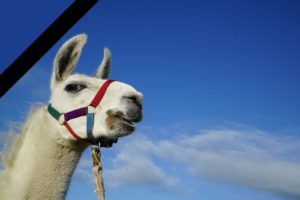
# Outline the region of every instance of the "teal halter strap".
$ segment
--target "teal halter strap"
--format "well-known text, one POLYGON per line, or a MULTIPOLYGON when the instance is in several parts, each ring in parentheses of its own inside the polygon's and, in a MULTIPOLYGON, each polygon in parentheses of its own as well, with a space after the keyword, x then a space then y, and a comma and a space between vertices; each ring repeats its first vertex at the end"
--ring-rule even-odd
POLYGON ((59 119, 62 114, 57 111, 57 110, 53 108, 51 104, 49 104, 47 109, 50 115, 53 116, 56 120, 60 120, 59 119))

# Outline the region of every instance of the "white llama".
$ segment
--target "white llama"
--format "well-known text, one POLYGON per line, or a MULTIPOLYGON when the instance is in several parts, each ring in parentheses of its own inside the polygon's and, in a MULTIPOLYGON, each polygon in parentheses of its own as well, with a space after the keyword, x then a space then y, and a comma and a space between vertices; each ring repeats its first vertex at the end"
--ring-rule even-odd
POLYGON ((110 69, 110 53, 108 49, 104 49, 104 57, 99 68, 93 77, 77 74, 71 74, 81 54, 81 50, 86 42, 87 38, 85 34, 80 34, 68 40, 59 50, 55 58, 51 81, 51 96, 49 106, 41 106, 34 110, 29 116, 22 129, 21 133, 14 141, 11 151, 3 154, 3 160, 4 168, 0 175, 0 200, 63 200, 65 198, 72 175, 83 151, 91 143, 96 143, 100 141, 103 145, 110 146, 118 137, 125 136, 133 132, 135 128, 134 122, 139 122, 142 118, 142 108, 141 104, 143 96, 132 87, 124 83, 114 81, 107 81, 110 69))

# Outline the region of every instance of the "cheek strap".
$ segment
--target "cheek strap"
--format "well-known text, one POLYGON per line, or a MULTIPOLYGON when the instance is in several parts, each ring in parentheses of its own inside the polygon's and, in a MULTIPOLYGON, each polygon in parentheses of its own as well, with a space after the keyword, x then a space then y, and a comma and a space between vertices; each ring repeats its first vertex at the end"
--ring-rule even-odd
POLYGON ((94 113, 88 113, 87 116, 86 126, 87 130, 86 129, 87 133, 87 136, 90 141, 94 141, 93 133, 94 121, 94 113))

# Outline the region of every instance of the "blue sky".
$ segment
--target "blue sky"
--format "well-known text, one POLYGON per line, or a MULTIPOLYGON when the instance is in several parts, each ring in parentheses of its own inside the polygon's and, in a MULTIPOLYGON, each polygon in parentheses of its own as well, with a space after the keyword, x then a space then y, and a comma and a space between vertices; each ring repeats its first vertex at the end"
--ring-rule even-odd
MULTIPOLYGON (((273 199, 277 200, 290 199, 299 199, 300 177, 300 81, 299 77, 300 71, 300 5, 299 1, 269 0, 261 1, 205 0, 169 1, 105 0, 99 3, 64 36, 5 97, 0 99, 0 130, 4 136, 10 123, 24 121, 31 102, 47 102, 49 97, 49 80, 54 56, 60 45, 73 35, 85 32, 89 37, 76 70, 80 73, 92 74, 101 61, 103 47, 110 47, 113 57, 111 78, 131 84, 144 93, 145 117, 134 134, 121 140, 113 148, 105 150, 103 154, 105 179, 107 187, 107 199, 215 199, 273 199)), ((0 52, 0 73, 73 1, 28 0, 26 1, 13 0, 0 2, 1 47, 0 52)), ((96 199, 90 177, 89 156, 88 150, 84 155, 75 173, 67 200, 96 199)))

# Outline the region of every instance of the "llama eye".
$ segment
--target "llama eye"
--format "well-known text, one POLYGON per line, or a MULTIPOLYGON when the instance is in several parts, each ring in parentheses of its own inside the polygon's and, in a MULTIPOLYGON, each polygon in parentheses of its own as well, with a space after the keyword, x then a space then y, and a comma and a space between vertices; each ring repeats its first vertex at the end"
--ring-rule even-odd
POLYGON ((67 92, 76 93, 80 91, 85 88, 86 88, 86 86, 82 84, 78 84, 74 83, 72 84, 68 84, 65 88, 65 89, 67 92))

